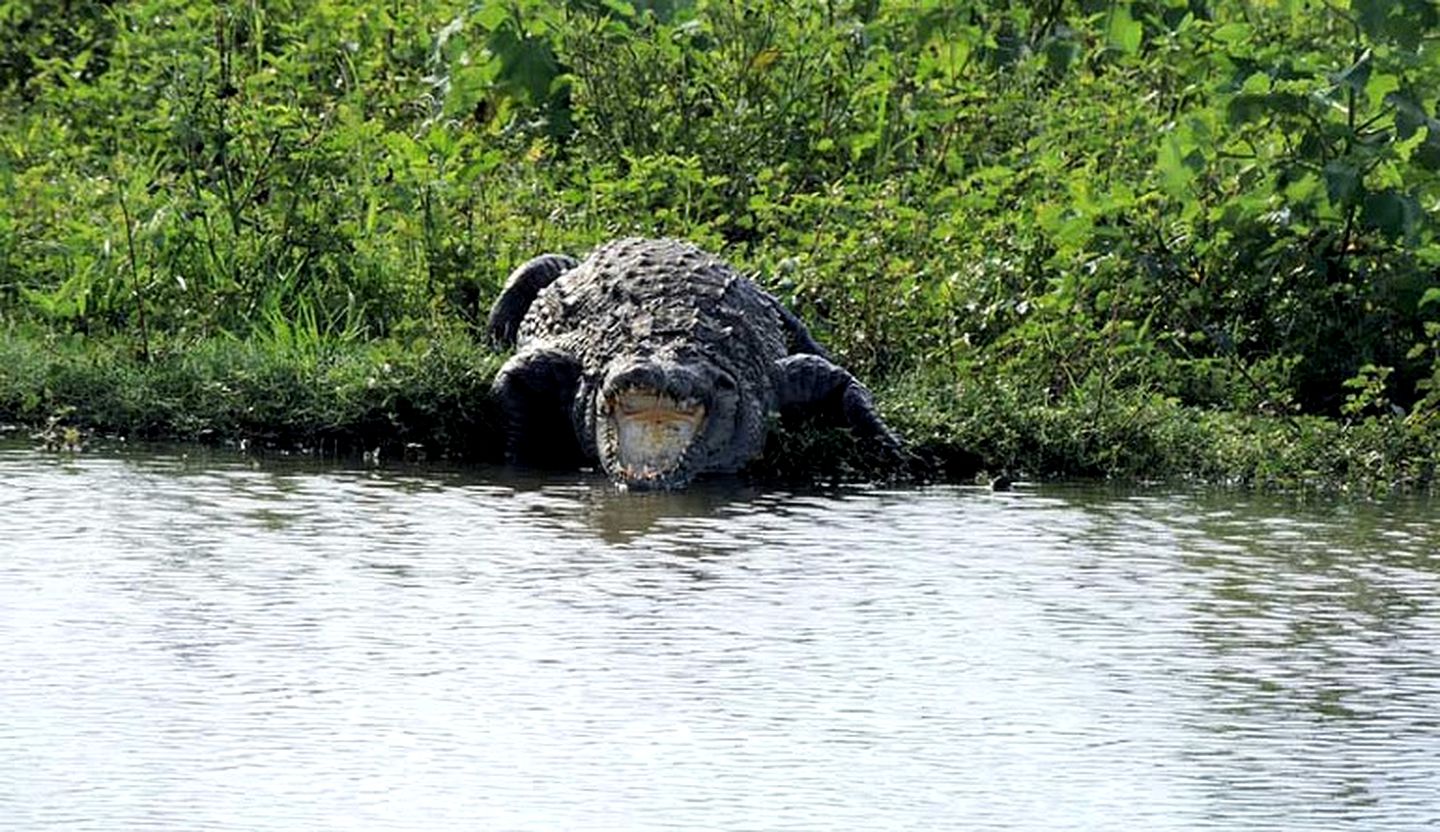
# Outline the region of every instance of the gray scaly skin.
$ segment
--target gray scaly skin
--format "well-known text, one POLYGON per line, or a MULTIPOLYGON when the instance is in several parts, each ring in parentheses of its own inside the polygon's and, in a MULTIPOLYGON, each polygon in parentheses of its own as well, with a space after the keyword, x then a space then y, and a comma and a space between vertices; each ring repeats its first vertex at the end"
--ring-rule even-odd
POLYGON ((699 474, 735 472, 762 452, 769 423, 778 412, 818 415, 899 456, 902 444, 876 413, 869 392, 846 371, 832 362, 799 320, 771 296, 722 261, 692 245, 677 240, 623 239, 603 245, 583 261, 555 254, 535 258, 514 271, 490 313, 489 332, 498 345, 519 348, 495 376, 494 391, 507 419, 507 455, 512 461, 563 464, 581 460, 597 463, 620 485, 639 488, 678 488, 699 474))

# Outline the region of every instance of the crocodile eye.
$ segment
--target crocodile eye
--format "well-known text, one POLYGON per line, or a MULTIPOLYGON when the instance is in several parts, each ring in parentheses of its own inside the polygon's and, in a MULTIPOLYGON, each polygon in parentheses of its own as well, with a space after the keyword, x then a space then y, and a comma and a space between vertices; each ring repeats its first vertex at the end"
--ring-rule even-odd
POLYGON ((714 384, 717 393, 730 394, 734 394, 737 389, 737 385, 734 379, 727 373, 722 372, 716 376, 714 384))

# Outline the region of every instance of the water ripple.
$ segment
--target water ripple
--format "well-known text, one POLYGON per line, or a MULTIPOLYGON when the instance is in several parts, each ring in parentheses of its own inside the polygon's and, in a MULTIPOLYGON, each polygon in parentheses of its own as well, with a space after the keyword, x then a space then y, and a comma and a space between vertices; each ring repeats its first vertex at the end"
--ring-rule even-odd
POLYGON ((851 828, 1082 829, 1425 829, 1440 823, 1440 562, 1440 538, 1427 503, 1306 505, 1233 494, 1123 492, 1081 488, 758 491, 720 483, 677 495, 620 494, 594 477, 560 482, 500 470, 374 469, 250 459, 183 449, 59 457, 0 447, 0 645, 0 818, 18 829, 475 829, 851 828))

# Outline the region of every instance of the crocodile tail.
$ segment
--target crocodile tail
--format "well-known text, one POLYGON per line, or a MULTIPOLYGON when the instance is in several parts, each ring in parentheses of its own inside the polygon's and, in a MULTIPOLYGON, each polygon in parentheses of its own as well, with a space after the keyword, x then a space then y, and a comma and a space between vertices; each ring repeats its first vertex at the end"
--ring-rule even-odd
POLYGON ((534 258, 521 265, 510 274, 500 295, 491 308, 488 320, 488 333, 493 344, 499 348, 509 348, 515 346, 520 324, 538 293, 562 275, 579 265, 579 261, 572 257, 560 254, 546 254, 534 258))

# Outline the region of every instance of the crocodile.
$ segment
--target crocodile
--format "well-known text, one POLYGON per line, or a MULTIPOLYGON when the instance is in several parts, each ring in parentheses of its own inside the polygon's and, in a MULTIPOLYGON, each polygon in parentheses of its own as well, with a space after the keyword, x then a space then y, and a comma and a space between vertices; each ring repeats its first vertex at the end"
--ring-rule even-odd
POLYGON ((876 411, 870 392, 850 373, 835 363, 798 318, 775 298, 725 262, 690 243, 673 239, 626 238, 603 244, 582 261, 562 254, 545 254, 523 263, 510 274, 489 315, 488 332, 498 348, 517 348, 496 374, 492 390, 506 421, 506 459, 522 464, 599 466, 617 485, 635 489, 679 489, 699 475, 734 473, 762 454, 767 434, 779 416, 807 416, 850 429, 857 440, 876 443, 882 452, 900 457, 903 444, 876 411))

